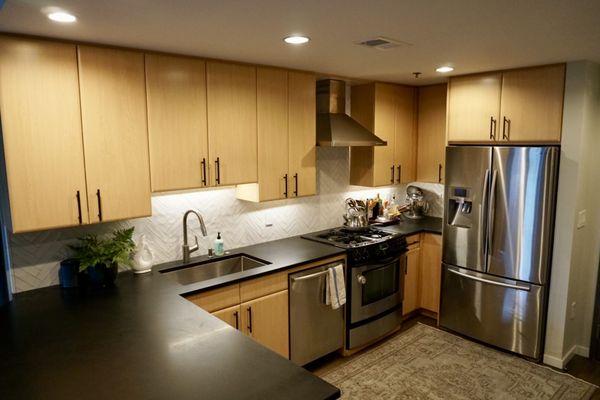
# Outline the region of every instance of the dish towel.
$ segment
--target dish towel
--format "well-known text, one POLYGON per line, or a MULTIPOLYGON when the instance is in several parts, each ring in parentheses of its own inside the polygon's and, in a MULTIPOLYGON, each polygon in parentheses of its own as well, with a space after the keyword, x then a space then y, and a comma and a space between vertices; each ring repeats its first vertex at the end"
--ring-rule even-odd
POLYGON ((335 310, 342 306, 346 303, 346 295, 344 273, 344 269, 342 264, 337 265, 337 266, 329 268, 326 278, 326 297, 325 295, 326 304, 331 306, 335 310))

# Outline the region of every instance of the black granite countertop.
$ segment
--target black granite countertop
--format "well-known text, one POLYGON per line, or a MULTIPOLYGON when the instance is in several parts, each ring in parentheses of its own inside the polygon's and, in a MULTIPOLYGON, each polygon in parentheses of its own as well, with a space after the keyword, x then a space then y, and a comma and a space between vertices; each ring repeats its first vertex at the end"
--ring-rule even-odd
MULTIPOLYGON (((116 287, 103 293, 84 296, 50 287, 16 295, 13 302, 0 308, 0 394, 7 399, 223 399, 332 399, 340 396, 338 389, 252 340, 188 301, 181 296, 256 277, 344 253, 342 249, 296 237, 231 250, 230 254, 244 254, 271 262, 265 266, 190 285, 181 285, 158 270, 182 266, 181 261, 156 266, 151 273, 139 277, 127 272, 119 275, 116 287)), ((441 218, 428 218, 413 222, 405 222, 385 228, 403 234, 410 234, 422 231, 441 233, 441 218)), ((196 257, 190 263, 202 262, 205 257, 196 257)))
POLYGON ((422 232, 425 232, 437 234, 442 234, 443 223, 442 218, 427 216, 420 219, 409 219, 405 217, 397 224, 381 227, 381 229, 391 232, 403 235, 409 235, 422 232))

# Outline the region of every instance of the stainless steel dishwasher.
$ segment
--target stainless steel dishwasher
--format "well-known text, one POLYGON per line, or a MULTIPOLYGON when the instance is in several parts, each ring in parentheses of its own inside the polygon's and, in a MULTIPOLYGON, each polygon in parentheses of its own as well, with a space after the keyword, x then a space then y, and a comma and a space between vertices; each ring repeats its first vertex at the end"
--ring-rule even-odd
POLYGON ((344 265, 343 260, 299 272, 289 276, 290 300, 290 359, 296 364, 301 366, 343 347, 344 323, 344 307, 334 310, 329 306, 325 304, 325 290, 327 270, 340 264, 344 265))

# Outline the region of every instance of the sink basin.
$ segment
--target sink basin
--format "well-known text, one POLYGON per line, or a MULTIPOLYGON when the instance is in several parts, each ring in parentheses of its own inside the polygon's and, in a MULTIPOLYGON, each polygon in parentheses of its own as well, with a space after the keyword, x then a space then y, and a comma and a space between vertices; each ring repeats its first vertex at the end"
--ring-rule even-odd
POLYGON ((160 271, 183 285, 191 284, 247 270, 270 264, 268 262, 245 255, 238 254, 224 258, 220 258, 216 260, 209 260, 183 267, 174 269, 169 269, 160 271))

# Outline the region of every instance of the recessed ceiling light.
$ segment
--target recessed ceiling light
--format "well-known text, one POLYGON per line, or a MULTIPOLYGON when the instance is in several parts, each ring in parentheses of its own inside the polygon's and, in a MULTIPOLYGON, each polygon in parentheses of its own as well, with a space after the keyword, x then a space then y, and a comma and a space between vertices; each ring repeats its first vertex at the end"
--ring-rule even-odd
POLYGON ((291 44, 304 44, 308 42, 309 42, 310 38, 304 36, 292 35, 294 36, 290 36, 286 37, 283 39, 286 43, 291 44))
POLYGON ((73 15, 67 12, 61 11, 55 11, 57 12, 52 12, 48 14, 47 15, 50 20, 61 23, 71 23, 75 22, 77 18, 73 15))
POLYGON ((452 72, 454 69, 453 67, 449 66, 441 66, 436 69, 437 72, 444 73, 452 72))

